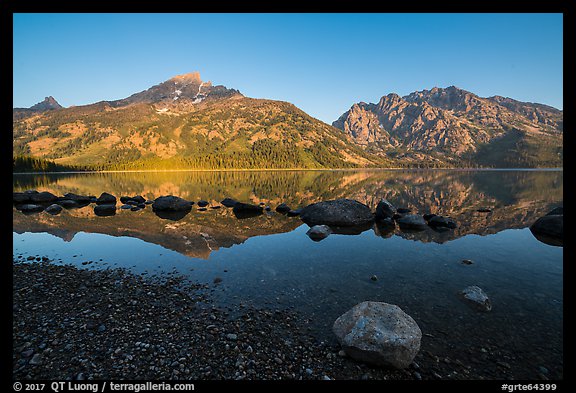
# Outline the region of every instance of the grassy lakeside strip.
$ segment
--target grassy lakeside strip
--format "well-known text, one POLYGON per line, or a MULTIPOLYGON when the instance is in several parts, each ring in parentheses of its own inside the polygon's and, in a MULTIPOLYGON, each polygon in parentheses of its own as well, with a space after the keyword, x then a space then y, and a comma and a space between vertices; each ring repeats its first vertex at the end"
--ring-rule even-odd
MULTIPOLYGON (((415 379, 415 370, 409 369, 400 371, 371 367, 338 355, 340 349, 334 341, 322 342, 310 335, 308 321, 289 311, 242 308, 231 313, 212 304, 206 290, 208 285, 184 284, 176 276, 160 281, 131 274, 121 269, 99 270, 85 270, 66 265, 56 265, 48 261, 31 263, 13 259, 13 378, 64 380, 78 378, 94 379, 199 380, 226 380, 247 379, 251 380, 386 379, 415 379)), ((429 376, 420 370, 419 378, 429 376)))

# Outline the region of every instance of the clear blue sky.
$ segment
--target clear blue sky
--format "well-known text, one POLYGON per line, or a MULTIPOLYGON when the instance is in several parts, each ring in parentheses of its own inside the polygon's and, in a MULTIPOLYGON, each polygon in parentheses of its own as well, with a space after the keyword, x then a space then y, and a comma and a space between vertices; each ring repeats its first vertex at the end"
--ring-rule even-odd
POLYGON ((404 96, 413 91, 454 85, 482 96, 501 95, 524 101, 537 102, 563 109, 563 14, 14 14, 13 107, 29 107, 52 94, 63 106, 80 105, 126 97, 178 74, 199 71, 203 80, 237 89, 246 96, 289 101, 320 120, 330 123, 357 101, 377 102, 381 96, 394 92, 404 96))

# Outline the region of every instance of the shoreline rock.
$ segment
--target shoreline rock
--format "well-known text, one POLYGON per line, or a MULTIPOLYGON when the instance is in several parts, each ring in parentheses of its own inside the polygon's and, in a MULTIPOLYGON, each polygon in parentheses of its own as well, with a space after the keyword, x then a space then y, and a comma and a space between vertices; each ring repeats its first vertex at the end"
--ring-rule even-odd
POLYGON ((348 199, 338 199, 327 201, 314 203, 303 208, 300 217, 304 222, 310 226, 319 225, 327 225, 331 227, 361 226, 374 222, 374 216, 369 207, 357 201, 348 199))

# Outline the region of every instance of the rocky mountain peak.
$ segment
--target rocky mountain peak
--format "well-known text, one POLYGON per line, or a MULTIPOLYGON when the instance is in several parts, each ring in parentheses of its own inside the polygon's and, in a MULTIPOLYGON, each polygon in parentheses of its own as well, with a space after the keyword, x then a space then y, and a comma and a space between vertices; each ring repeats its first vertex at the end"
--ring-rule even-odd
POLYGON ((182 75, 177 75, 171 78, 170 81, 186 83, 201 83, 202 81, 199 72, 190 72, 192 73, 180 74, 182 75))
POLYGON ((42 101, 30 107, 30 109, 31 109, 35 111, 42 111, 59 109, 63 108, 52 96, 48 96, 42 101))

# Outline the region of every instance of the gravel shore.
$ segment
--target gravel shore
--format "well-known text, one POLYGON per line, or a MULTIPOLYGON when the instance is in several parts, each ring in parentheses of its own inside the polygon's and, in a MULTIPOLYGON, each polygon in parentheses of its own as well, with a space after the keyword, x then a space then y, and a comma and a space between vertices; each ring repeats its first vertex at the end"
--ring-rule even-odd
POLYGON ((159 281, 131 274, 123 270, 86 270, 67 265, 56 265, 46 261, 29 263, 13 262, 13 379, 46 379, 69 380, 79 379, 212 380, 278 380, 367 379, 390 380, 423 378, 416 364, 405 370, 394 370, 371 367, 344 357, 336 345, 320 341, 309 334, 307 323, 294 312, 245 308, 232 315, 211 305, 206 290, 208 286, 186 284, 174 277, 159 281))
MULTIPOLYGON (((497 347, 482 343, 481 356, 458 353, 449 356, 433 344, 440 333, 424 334, 428 340, 422 346, 413 363, 404 370, 375 367, 351 359, 342 352, 335 338, 314 334, 311 321, 293 310, 260 309, 249 306, 234 309, 218 307, 210 295, 217 284, 195 284, 174 275, 152 277, 134 274, 124 269, 93 270, 52 263, 47 256, 13 260, 13 379, 94 380, 364 380, 515 379, 508 363, 512 358, 497 347)), ((542 380, 548 379, 549 370, 541 366, 535 377, 542 380)))

